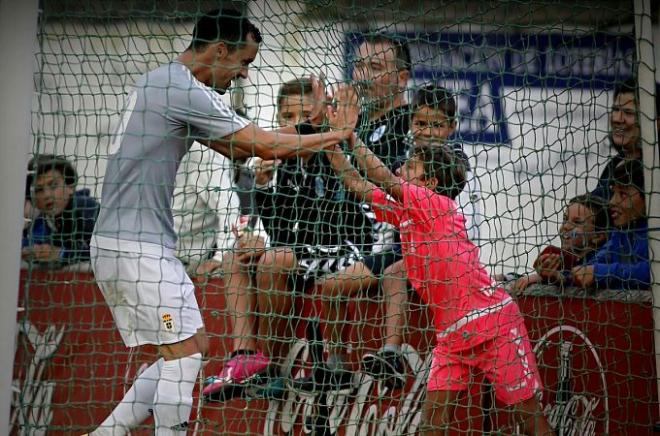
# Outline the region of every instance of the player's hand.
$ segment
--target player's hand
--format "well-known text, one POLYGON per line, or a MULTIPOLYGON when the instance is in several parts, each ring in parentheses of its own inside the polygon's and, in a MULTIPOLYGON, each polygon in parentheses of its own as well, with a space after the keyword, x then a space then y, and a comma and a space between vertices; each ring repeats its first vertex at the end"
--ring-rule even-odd
POLYGON ((347 130, 347 137, 351 136, 356 124, 359 113, 359 102, 357 93, 354 87, 348 84, 341 84, 338 88, 334 96, 334 106, 329 107, 328 112, 328 118, 330 127, 335 130, 347 130))
POLYGON ((210 259, 198 265, 195 271, 196 275, 208 275, 212 274, 222 267, 222 262, 214 259, 210 259))
POLYGON ((538 274, 531 274, 529 275, 523 276, 514 281, 511 287, 512 294, 518 294, 525 290, 528 287, 533 284, 542 283, 542 277, 538 274))
POLYGON ((25 258, 40 262, 55 262, 60 260, 60 256, 62 248, 54 246, 47 244, 37 244, 28 249, 24 249, 22 253, 22 257, 25 258))
POLYGON ((236 242, 234 246, 234 250, 237 256, 236 258, 241 262, 246 263, 252 262, 258 260, 263 254, 265 250, 265 240, 257 233, 249 231, 239 231, 234 225, 232 229, 236 237, 236 242))
POLYGON ((279 164, 281 164, 281 160, 278 159, 274 160, 265 160, 254 157, 254 165, 253 169, 254 173, 255 181, 257 185, 265 185, 269 183, 273 176, 274 172, 279 164))
POLYGON ((327 106, 327 101, 328 97, 326 93, 325 78, 323 73, 320 73, 318 77, 312 74, 310 78, 312 89, 313 102, 314 102, 309 118, 310 123, 315 126, 319 126, 323 125, 326 116, 327 106))
POLYGON ((571 272, 573 279, 574 284, 579 287, 587 288, 591 287, 595 284, 594 265, 590 265, 588 266, 580 266, 573 268, 571 272))

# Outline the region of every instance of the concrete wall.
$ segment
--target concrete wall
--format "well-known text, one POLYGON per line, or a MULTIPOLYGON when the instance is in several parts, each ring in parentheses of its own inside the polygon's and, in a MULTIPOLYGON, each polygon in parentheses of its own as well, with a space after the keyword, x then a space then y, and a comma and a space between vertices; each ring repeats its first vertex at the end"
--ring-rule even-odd
MULTIPOLYGON (((483 184, 488 241, 482 241, 483 260, 496 272, 523 269, 532 263, 538 252, 537 246, 551 242, 558 243, 556 235, 564 200, 594 187, 600 164, 611 154, 604 140, 608 128, 607 109, 611 101, 610 93, 598 91, 516 88, 505 90, 504 105, 512 146, 469 144, 465 148, 483 184)), ((36 93, 33 100, 33 131, 35 135, 35 151, 61 153, 75 158, 83 183, 99 196, 110 134, 117 120, 126 90, 140 74, 172 58, 186 46, 192 23, 138 21, 90 23, 52 21, 45 24, 42 34, 41 52, 37 57, 36 93)), ((345 32, 357 29, 349 24, 304 18, 299 2, 270 1, 249 3, 248 8, 254 20, 264 32, 264 43, 243 90, 249 116, 263 127, 273 126, 274 96, 282 82, 295 77, 323 71, 332 82, 343 78, 345 32)), ((654 31, 656 60, 660 57, 660 29, 656 24, 654 31)), ((390 25, 381 23, 384 30, 406 30, 402 24, 390 25)), ((452 30, 462 30, 466 25, 460 25, 452 30)))

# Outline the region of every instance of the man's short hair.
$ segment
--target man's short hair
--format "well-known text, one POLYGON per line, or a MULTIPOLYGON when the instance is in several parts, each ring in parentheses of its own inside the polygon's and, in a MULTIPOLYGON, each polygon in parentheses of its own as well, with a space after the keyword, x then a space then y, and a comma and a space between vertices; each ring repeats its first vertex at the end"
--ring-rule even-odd
POLYGON ((281 85, 278 93, 277 100, 277 105, 278 111, 282 104, 285 97, 294 96, 301 96, 311 94, 313 90, 311 80, 308 78, 296 78, 288 81, 281 85))
POLYGON ((637 82, 634 78, 630 78, 625 81, 617 84, 614 89, 614 98, 618 97, 621 94, 632 93, 637 100, 637 82))
MULTIPOLYGON (((615 86, 614 91, 614 96, 615 100, 619 94, 630 93, 634 95, 637 102, 638 88, 637 82, 634 78, 630 78, 625 81, 620 83, 615 86)), ((655 98, 656 118, 660 118, 660 83, 655 83, 655 98)))
POLYGON ((76 170, 70 162, 63 156, 51 154, 42 154, 31 159, 28 164, 28 175, 27 184, 29 188, 31 188, 34 180, 40 176, 52 170, 59 172, 62 176, 66 185, 71 186, 76 185, 78 178, 76 170))
POLYGON ((416 109, 422 106, 428 106, 436 110, 442 111, 452 122, 456 114, 456 101, 454 95, 446 88, 432 84, 428 84, 418 90, 415 95, 413 102, 416 109))
POLYGON ((437 144, 435 145, 415 148, 414 156, 423 161, 425 177, 429 178, 433 177, 437 179, 438 183, 436 187, 435 192, 453 199, 457 198, 463 190, 466 184, 466 168, 462 158, 461 158, 449 147, 443 144, 437 144))
POLYGON ((262 37, 259 29, 246 18, 242 13, 232 9, 215 9, 206 13, 198 19, 192 33, 192 40, 187 50, 197 51, 206 47, 207 45, 218 42, 225 42, 231 52, 245 43, 250 33, 257 44, 262 42, 262 37))
POLYGON ((639 159, 627 159, 619 163, 616 167, 615 167, 611 181, 611 185, 626 186, 631 186, 638 190, 643 196, 645 192, 644 177, 644 167, 642 163, 639 159))
POLYGON ((588 208, 594 216, 595 228, 596 231, 607 231, 609 226, 609 211, 607 201, 601 197, 589 194, 584 194, 572 198, 568 203, 568 205, 579 204, 588 208))
POLYGON ((395 55, 395 63, 398 71, 411 71, 412 67, 410 51, 409 47, 406 41, 400 38, 380 33, 374 34, 366 34, 364 41, 371 44, 388 44, 394 49, 395 55))

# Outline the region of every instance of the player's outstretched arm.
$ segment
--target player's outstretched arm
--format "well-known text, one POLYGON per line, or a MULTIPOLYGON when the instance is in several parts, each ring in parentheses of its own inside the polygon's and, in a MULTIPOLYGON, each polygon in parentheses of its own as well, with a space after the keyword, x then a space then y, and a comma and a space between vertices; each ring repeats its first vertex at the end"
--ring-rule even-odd
POLYGON ((232 158, 243 158, 253 156, 257 156, 267 160, 284 159, 296 156, 306 157, 319 151, 337 144, 345 140, 351 135, 352 131, 347 129, 310 135, 300 135, 286 134, 265 130, 254 124, 250 124, 244 128, 226 137, 216 140, 207 141, 206 145, 218 152, 232 158))
POLYGON ((373 184, 363 178, 347 159, 340 146, 335 146, 334 149, 329 149, 325 151, 327 157, 331 165, 340 178, 347 189, 352 192, 361 200, 371 204, 374 190, 378 188, 373 184))

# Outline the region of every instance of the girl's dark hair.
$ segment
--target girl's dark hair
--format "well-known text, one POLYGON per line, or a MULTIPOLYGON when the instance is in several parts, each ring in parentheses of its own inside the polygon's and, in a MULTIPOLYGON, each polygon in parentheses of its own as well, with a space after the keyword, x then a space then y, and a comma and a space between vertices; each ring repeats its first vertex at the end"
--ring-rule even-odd
POLYGON ((595 231, 607 231, 609 227, 609 211, 607 201, 601 197, 588 194, 580 195, 573 198, 568 202, 568 205, 576 204, 580 204, 590 209, 594 216, 595 224, 595 231))
POLYGON ((454 150, 444 145, 437 145, 426 147, 419 147, 414 150, 414 156, 418 158, 423 162, 425 177, 429 178, 433 177, 437 179, 438 183, 435 190, 437 193, 448 197, 452 199, 456 199, 464 189, 466 182, 466 169, 462 158, 460 158, 454 150))

